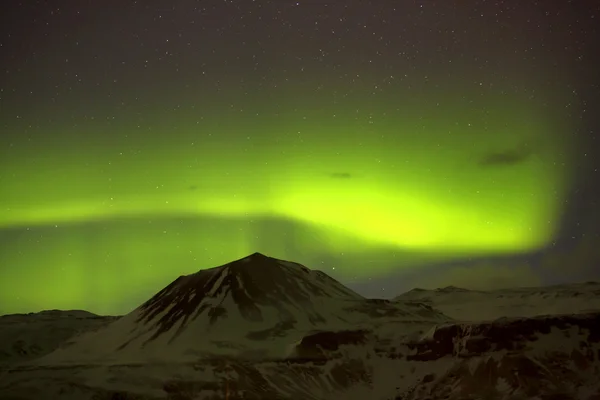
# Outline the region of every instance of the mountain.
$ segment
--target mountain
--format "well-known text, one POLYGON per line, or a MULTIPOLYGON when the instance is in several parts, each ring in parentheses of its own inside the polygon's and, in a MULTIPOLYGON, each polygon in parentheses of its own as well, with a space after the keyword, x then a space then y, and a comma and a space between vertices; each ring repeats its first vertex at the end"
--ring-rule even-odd
POLYGON ((600 311, 600 282, 586 282, 584 283, 568 284, 543 287, 512 288, 488 291, 462 289, 452 286, 433 290, 415 289, 400 295, 392 300, 397 302, 415 301, 425 303, 451 317, 460 320, 479 320, 494 319, 502 317, 530 317, 549 314, 562 314, 600 311))
POLYGON ((117 317, 99 316, 86 311, 76 310, 63 311, 57 310, 49 310, 36 313, 4 315, 0 317, 0 364, 5 364, 25 361, 37 358, 52 352, 68 339, 86 332, 98 329, 117 319, 117 317))
POLYGON ((257 253, 215 268, 206 269, 187 276, 181 276, 139 307, 103 329, 79 337, 46 357, 41 358, 37 363, 135 363, 152 361, 189 361, 206 354, 215 354, 239 357, 280 357, 288 354, 294 343, 310 332, 323 329, 344 329, 360 326, 390 325, 394 323, 411 323, 411 329, 405 328, 406 334, 420 333, 433 322, 449 321, 442 313, 420 304, 405 305, 367 299, 352 291, 321 271, 314 271, 302 265, 269 257, 257 253))
MULTIPOLYGON (((499 400, 600 400, 600 311, 584 311, 597 305, 598 284, 592 283, 484 292, 451 287, 434 290, 415 289, 391 301, 364 298, 320 271, 256 253, 245 258, 179 278, 125 316, 98 323, 95 328, 73 336, 47 355, 13 360, 10 364, 0 365, 0 399, 5 400, 47 399, 86 400, 148 400, 237 399, 348 400, 442 400, 492 399, 499 400), (446 310, 454 319, 439 310, 446 310)), ((73 318, 69 313, 53 312, 33 318, 73 318)), ((4 320, 18 323, 24 316, 11 316, 4 320)), ((101 318, 78 312, 78 319, 101 318)))

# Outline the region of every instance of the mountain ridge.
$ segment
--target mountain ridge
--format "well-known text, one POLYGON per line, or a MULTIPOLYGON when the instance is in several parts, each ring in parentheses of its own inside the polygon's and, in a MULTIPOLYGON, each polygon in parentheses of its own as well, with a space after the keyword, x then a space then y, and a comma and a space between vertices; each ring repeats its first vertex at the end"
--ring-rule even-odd
POLYGON ((71 364, 84 362, 107 363, 128 363, 149 360, 173 360, 192 359, 201 354, 216 354, 240 357, 256 357, 258 353, 265 357, 286 356, 301 337, 314 331, 333 329, 348 329, 361 326, 383 326, 393 324, 405 324, 404 335, 414 335, 432 323, 450 321, 448 317, 430 307, 413 302, 398 304, 383 300, 366 299, 321 271, 312 270, 300 264, 255 253, 226 264, 179 277, 131 312, 100 330, 73 339, 69 345, 39 359, 38 362, 71 364))
POLYGON ((532 288, 517 288, 492 291, 471 290, 450 286, 436 290, 414 289, 391 300, 364 298, 324 273, 295 263, 255 253, 229 263, 177 278, 131 312, 121 317, 100 317, 84 311, 52 311, 0 317, 0 325, 20 338, 5 335, 0 343, 13 344, 13 349, 0 347, 0 392, 18 400, 34 398, 85 400, 125 399, 148 400, 237 399, 378 400, 458 400, 487 398, 501 400, 600 400, 600 311, 589 311, 600 306, 600 283, 588 283, 532 288), (61 333, 49 344, 37 346, 35 341, 45 340, 56 332, 61 333), (29 327, 39 334, 32 336, 29 327))

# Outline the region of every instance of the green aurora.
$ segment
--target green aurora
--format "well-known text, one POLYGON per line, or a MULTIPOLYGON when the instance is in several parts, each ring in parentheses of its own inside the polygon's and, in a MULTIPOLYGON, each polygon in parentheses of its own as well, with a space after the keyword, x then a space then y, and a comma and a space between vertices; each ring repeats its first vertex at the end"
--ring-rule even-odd
MULTIPOLYGON (((417 267, 421 262, 500 254, 517 254, 539 250, 555 237, 570 179, 568 125, 543 108, 533 107, 531 101, 505 95, 500 98, 477 98, 477 103, 446 98, 442 104, 421 104, 373 111, 374 118, 358 119, 337 107, 287 110, 276 116, 257 116, 251 111, 233 117, 222 113, 199 120, 180 115, 175 124, 155 123, 139 128, 130 121, 114 124, 90 122, 89 126, 54 126, 40 134, 16 136, 1 160, 0 227, 12 239, 0 255, 1 265, 28 265, 33 267, 0 269, 0 313, 33 311, 44 308, 81 308, 100 313, 124 313, 179 275, 220 264, 256 251, 309 264, 314 253, 341 253, 358 257, 375 253, 380 249, 404 254, 409 262, 385 267, 355 268, 339 266, 333 275, 344 282, 391 268, 417 267), (127 298, 114 299, 117 288, 127 289, 127 298)), ((313 269, 328 267, 306 264, 313 269)))

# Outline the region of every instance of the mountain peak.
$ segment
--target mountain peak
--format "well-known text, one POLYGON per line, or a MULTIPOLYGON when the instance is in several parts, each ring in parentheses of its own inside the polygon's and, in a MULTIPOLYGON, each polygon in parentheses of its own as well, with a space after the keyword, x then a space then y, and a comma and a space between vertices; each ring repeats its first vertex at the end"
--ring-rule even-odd
POLYGON ((248 256, 217 267, 201 270, 193 274, 181 276, 135 310, 137 323, 151 328, 154 332, 147 341, 152 341, 168 332, 172 340, 176 339, 194 320, 203 315, 208 323, 204 329, 211 330, 217 323, 232 324, 235 320, 238 325, 242 323, 263 324, 275 316, 291 326, 301 318, 297 314, 307 315, 311 325, 325 322, 321 303, 342 300, 359 300, 364 298, 341 284, 321 271, 314 271, 298 263, 276 259, 257 252, 248 256))
POLYGON ((254 253, 237 260, 229 262, 228 264, 224 264, 230 266, 238 264, 246 264, 250 263, 259 265, 264 263, 268 263, 272 260, 276 262, 282 260, 278 260, 272 257, 270 257, 262 253, 258 252, 254 252, 254 253))
POLYGON ((259 252, 255 252, 250 255, 247 257, 256 258, 271 258, 259 252))

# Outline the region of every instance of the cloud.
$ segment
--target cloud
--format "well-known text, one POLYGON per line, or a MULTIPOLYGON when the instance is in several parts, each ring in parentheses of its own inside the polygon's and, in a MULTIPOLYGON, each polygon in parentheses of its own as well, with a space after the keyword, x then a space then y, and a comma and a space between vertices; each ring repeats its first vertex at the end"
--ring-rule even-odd
POLYGON ((349 179, 353 177, 353 176, 351 173, 347 172, 333 172, 335 173, 331 173, 329 176, 334 179, 349 179))
POLYGON ((500 151, 491 152, 485 155, 478 161, 478 165, 482 167, 505 167, 514 165, 528 161, 535 153, 530 146, 522 146, 517 148, 500 151))

